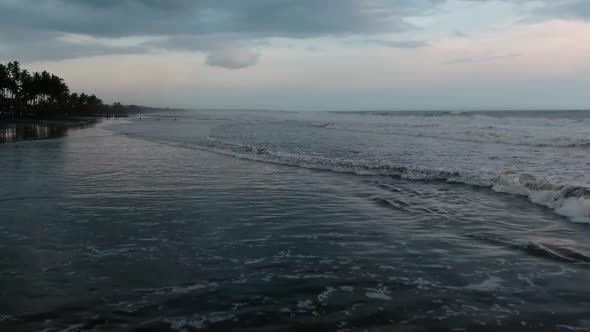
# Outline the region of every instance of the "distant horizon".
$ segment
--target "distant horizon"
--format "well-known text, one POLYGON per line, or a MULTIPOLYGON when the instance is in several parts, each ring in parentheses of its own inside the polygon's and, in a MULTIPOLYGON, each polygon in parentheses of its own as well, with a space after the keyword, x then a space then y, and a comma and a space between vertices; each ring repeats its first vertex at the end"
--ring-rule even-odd
POLYGON ((133 106, 137 106, 156 109, 164 109, 188 111, 250 111, 273 112, 437 112, 458 113, 481 112, 590 112, 590 108, 570 109, 468 109, 462 110, 440 109, 414 109, 406 110, 386 109, 364 110, 337 110, 333 109, 311 110, 281 109, 262 109, 240 108, 195 108, 185 107, 187 108, 179 107, 158 107, 146 105, 127 104, 133 106))

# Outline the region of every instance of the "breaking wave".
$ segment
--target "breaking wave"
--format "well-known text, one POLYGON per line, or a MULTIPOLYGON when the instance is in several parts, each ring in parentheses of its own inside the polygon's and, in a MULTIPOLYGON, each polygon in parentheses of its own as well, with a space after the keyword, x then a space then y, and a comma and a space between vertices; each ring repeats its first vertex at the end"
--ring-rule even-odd
POLYGON ((363 117, 347 122, 328 123, 325 127, 329 129, 334 129, 369 132, 382 134, 439 139, 458 141, 485 143, 494 143, 543 147, 570 148, 590 148, 590 121, 587 117, 581 118, 522 117, 513 114, 503 117, 472 113, 462 114, 446 113, 438 114, 426 113, 422 114, 380 113, 369 113, 363 117))
POLYGON ((484 242, 514 249, 521 251, 529 255, 567 263, 586 264, 590 264, 590 256, 582 251, 577 250, 576 247, 555 239, 549 239, 537 238, 532 240, 528 239, 524 241, 504 235, 478 232, 478 233, 469 234, 468 237, 484 242))
POLYGON ((266 148, 249 145, 222 143, 210 137, 210 142, 206 144, 196 144, 161 142, 162 143, 208 151, 241 159, 306 168, 311 169, 370 176, 385 176, 418 181, 441 181, 489 188, 496 192, 518 195, 526 197, 533 203, 550 208, 558 214, 567 217, 573 222, 590 223, 590 187, 558 183, 545 178, 535 176, 531 174, 510 171, 506 172, 493 172, 481 171, 477 172, 401 165, 382 160, 355 160, 328 158, 320 156, 298 154, 279 151, 272 151, 266 148))

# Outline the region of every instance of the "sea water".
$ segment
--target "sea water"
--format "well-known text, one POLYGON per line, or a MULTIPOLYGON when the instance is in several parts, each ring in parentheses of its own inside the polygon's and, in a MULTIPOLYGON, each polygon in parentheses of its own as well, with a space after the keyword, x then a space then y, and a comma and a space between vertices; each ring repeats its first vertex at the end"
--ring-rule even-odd
POLYGON ((63 138, 0 144, 0 327, 4 330, 86 331, 299 330, 383 331, 464 330, 511 330, 581 331, 590 329, 590 141, 590 114, 583 112, 323 112, 187 111, 118 121, 108 121, 91 128, 71 131, 63 138))

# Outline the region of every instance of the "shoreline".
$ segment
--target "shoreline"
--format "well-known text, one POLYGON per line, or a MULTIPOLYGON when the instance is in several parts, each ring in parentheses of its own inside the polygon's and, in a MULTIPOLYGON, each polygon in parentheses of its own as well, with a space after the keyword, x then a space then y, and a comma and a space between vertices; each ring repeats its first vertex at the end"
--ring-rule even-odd
POLYGON ((126 106, 130 108, 123 114, 99 114, 84 116, 58 117, 57 118, 27 117, 8 117, 0 118, 0 144, 7 144, 25 141, 40 140, 64 137, 69 129, 83 129, 97 124, 107 119, 124 119, 143 115, 147 116, 151 115, 159 117, 169 116, 165 112, 176 111, 185 111, 180 109, 154 108, 139 106, 126 106))
POLYGON ((0 119, 0 128, 4 128, 20 124, 42 125, 57 126, 72 127, 76 127, 82 124, 91 124, 95 123, 100 122, 100 118, 83 118, 61 119, 38 119, 16 118, 10 118, 6 119, 0 119))
POLYGON ((4 119, 0 120, 0 144, 8 144, 26 141, 42 140, 62 137, 67 135, 67 131, 71 129, 83 129, 98 123, 103 119, 97 118, 59 119, 24 119, 4 119))

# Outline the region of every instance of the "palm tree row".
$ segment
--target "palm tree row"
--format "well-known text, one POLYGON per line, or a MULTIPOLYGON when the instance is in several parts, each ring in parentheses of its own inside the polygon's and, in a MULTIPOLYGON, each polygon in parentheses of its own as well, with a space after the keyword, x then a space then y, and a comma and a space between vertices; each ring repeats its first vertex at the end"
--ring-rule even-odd
POLYGON ((71 93, 63 79, 46 71, 30 73, 27 69, 22 69, 19 63, 15 61, 5 65, 0 63, 0 116, 9 117, 21 117, 26 116, 49 117, 77 115, 94 115, 107 112, 108 106, 104 105, 101 99, 93 95, 71 93))

